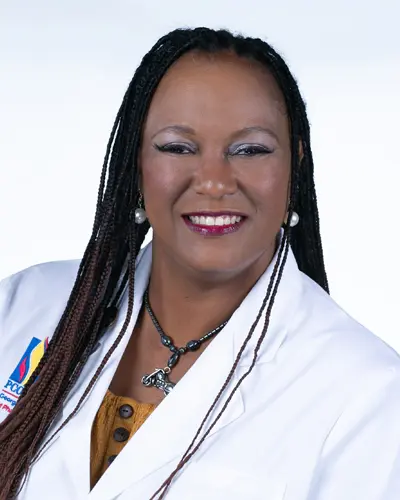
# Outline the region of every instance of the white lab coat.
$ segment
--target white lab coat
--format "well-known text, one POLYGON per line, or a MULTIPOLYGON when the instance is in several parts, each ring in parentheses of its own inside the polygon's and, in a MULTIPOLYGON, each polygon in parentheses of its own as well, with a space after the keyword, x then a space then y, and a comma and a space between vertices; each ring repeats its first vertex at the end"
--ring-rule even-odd
MULTIPOLYGON (((166 497, 170 500, 202 499, 213 500, 400 500, 400 362, 397 353, 343 312, 323 290, 298 270, 294 257, 290 252, 274 307, 268 332, 255 368, 236 393, 226 411, 198 452, 174 481, 166 497)), ((194 436, 199 425, 227 376, 237 353, 256 316, 266 291, 273 263, 245 299, 224 330, 213 340, 199 359, 132 438, 91 492, 89 484, 90 436, 92 422, 116 369, 138 315, 151 264, 151 246, 139 255, 136 283, 136 300, 129 332, 111 358, 90 395, 77 415, 55 439, 32 469, 20 500, 148 500, 174 468, 194 436)), ((7 382, 33 336, 40 340, 51 335, 64 308, 78 268, 77 260, 35 266, 3 281, 0 288, 0 384, 7 382)), ((121 329, 126 309, 126 300, 117 320, 103 339, 101 346, 91 357, 77 385, 66 402, 61 419, 69 415, 104 355, 121 329)), ((252 351, 261 329, 261 323, 239 364, 232 386, 248 368, 252 359, 252 351)), ((7 413, 0 411, 0 419, 4 419, 7 413)))

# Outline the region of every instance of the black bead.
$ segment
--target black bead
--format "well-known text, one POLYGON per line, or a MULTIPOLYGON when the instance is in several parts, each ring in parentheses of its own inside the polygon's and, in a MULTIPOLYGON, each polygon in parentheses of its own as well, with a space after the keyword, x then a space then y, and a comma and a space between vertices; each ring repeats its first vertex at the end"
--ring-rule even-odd
POLYGON ((186 347, 182 347, 178 349, 178 351, 181 355, 186 353, 187 352, 187 348, 186 347))
POLYGON ((200 342, 196 340, 193 340, 187 343, 187 348, 191 351, 196 351, 201 345, 201 343, 200 342))
POLYGON ((107 461, 108 465, 111 465, 113 461, 114 461, 117 456, 118 455, 112 455, 108 457, 107 461))
POLYGON ((172 339, 166 335, 162 335, 161 337, 161 341, 163 345, 169 347, 172 343, 172 339))
POLYGON ((177 353, 178 351, 178 350, 174 345, 170 345, 172 346, 169 346, 169 350, 174 353, 177 353))
POLYGON ((172 355, 168 361, 168 366, 169 368, 173 368, 177 363, 180 357, 180 353, 178 352, 176 352, 176 353, 172 355))

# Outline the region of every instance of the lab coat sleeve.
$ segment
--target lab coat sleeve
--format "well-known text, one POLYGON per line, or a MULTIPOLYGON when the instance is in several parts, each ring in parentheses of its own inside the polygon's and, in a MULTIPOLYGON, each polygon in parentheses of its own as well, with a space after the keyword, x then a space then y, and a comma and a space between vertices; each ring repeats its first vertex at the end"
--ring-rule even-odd
POLYGON ((340 416, 326 441, 312 490, 307 500, 400 500, 400 376, 398 367, 385 372, 384 383, 377 381, 362 390, 340 416))

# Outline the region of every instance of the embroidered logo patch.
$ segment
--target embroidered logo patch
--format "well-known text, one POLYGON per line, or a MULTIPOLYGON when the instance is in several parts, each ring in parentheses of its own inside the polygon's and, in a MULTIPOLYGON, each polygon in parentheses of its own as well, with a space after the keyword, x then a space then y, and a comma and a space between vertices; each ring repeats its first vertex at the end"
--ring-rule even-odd
POLYGON ((0 393, 0 411, 10 413, 15 406, 25 385, 28 381, 33 372, 37 367, 48 346, 48 337, 42 341, 35 337, 33 337, 15 369, 10 376, 7 382, 0 393))

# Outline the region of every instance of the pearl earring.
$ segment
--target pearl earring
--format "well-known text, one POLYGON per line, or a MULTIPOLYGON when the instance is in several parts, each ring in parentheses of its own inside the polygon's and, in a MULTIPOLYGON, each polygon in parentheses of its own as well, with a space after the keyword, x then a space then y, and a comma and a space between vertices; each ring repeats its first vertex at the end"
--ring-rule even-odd
POLYGON ((141 193, 140 193, 139 197, 138 206, 135 210, 135 223, 138 224, 143 224, 147 219, 147 215, 145 210, 143 207, 143 197, 141 193))
POLYGON ((295 227, 299 222, 299 218, 300 220, 298 213, 294 212, 293 211, 290 222, 290 227, 295 227))

